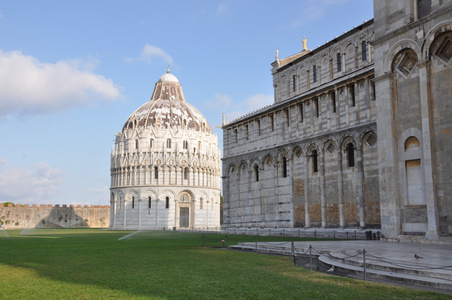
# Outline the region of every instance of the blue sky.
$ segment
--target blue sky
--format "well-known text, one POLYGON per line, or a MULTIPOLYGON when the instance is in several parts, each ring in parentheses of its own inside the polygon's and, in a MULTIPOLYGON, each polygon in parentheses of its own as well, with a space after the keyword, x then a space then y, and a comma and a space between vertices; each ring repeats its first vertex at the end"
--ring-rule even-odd
POLYGON ((4 0, 0 5, 0 203, 7 201, 23 204, 82 204, 109 205, 110 155, 115 133, 121 129, 128 116, 151 97, 155 82, 166 72, 168 64, 181 83, 186 100, 202 112, 219 138, 221 147, 222 131, 214 126, 221 124, 223 111, 228 121, 273 102, 272 78, 270 70, 277 48, 281 59, 301 51, 303 37, 307 38, 309 50, 314 48, 373 17, 373 0, 213 0, 121 1, 111 0, 43 1, 4 0))

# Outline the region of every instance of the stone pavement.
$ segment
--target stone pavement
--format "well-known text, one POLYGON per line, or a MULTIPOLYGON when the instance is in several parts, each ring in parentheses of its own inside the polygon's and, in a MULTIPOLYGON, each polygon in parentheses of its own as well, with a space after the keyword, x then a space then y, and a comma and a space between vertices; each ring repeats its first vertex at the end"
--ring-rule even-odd
POLYGON ((348 241, 320 241, 294 242, 292 247, 292 242, 264 242, 257 243, 242 243, 237 246, 230 246, 230 248, 236 249, 295 256, 298 264, 314 270, 327 272, 338 275, 381 282, 390 283, 452 294, 452 244, 444 245, 397 242, 356 240, 348 241), (364 259, 366 263, 364 268, 364 259))

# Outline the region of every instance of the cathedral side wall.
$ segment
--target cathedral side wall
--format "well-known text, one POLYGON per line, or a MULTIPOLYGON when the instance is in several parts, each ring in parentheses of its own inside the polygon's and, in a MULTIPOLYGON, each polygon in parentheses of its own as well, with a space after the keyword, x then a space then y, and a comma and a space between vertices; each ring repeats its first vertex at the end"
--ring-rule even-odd
POLYGON ((42 228, 108 228, 110 219, 110 206, 81 206, 65 205, 61 206, 57 205, 30 205, 18 205, 14 207, 10 206, 6 207, 0 204, 0 220, 3 226, 9 229, 42 228))
POLYGON ((379 226, 380 212, 373 202, 379 202, 373 191, 378 189, 375 172, 377 168, 375 122, 376 117, 375 94, 372 81, 373 75, 371 49, 366 40, 372 35, 372 22, 322 48, 300 57, 287 66, 273 67, 273 79, 275 90, 275 104, 232 122, 223 127, 224 131, 223 186, 225 215, 224 222, 226 226, 283 227, 356 227, 368 225, 379 226), (371 146, 362 147, 368 137, 371 141, 371 146), (347 163, 350 158, 354 163, 347 163))

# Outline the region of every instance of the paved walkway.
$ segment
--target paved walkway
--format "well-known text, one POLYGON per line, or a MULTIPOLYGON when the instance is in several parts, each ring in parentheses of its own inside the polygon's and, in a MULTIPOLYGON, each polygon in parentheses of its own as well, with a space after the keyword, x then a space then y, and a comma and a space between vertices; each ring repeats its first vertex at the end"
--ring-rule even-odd
MULTIPOLYGON (((360 279, 367 275, 368 280, 405 285, 446 293, 452 293, 452 244, 444 245, 396 242, 356 240, 348 241, 320 241, 294 242, 294 253, 299 256, 308 255, 312 246, 311 254, 321 255, 317 259, 324 270, 333 266, 330 270, 331 274, 343 275, 360 279), (364 270, 364 258, 366 262, 366 274, 364 270), (365 255, 362 254, 365 249, 365 255)), ((286 255, 292 255, 292 243, 275 243, 258 243, 257 247, 259 252, 278 253, 286 255)), ((256 243, 243 243, 239 245, 245 250, 255 251, 256 243)))

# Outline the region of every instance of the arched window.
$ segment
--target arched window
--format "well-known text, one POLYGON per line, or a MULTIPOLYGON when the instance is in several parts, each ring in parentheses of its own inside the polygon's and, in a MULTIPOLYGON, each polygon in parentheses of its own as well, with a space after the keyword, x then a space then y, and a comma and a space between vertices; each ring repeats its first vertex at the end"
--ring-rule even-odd
POLYGON ((318 171, 318 155, 316 150, 313 150, 312 153, 312 159, 313 173, 317 173, 318 171))
POLYGON ((315 64, 313 67, 313 82, 316 82, 317 80, 317 68, 315 64))
POLYGON ((158 179, 158 167, 156 167, 158 166, 154 167, 154 178, 157 179, 158 179))
POLYGON ((254 168, 255 177, 255 181, 259 181, 259 169, 258 165, 255 165, 254 168))
POLYGON ((132 210, 135 206, 135 201, 133 196, 132 199, 132 210))
POLYGON ((348 143, 346 148, 348 164, 348 167, 353 167, 355 166, 354 149, 354 145, 352 143, 348 143))
POLYGON ((183 149, 188 149, 188 141, 183 141, 183 149))
POLYGON ((153 146, 153 140, 151 137, 150 141, 150 145, 149 143, 151 149, 153 146))
POLYGON ((166 209, 169 209, 169 197, 166 197, 166 201, 165 206, 166 209))
POLYGON ((282 177, 286 178, 287 176, 287 161, 286 157, 283 157, 282 164, 282 177))
POLYGON ((188 177, 189 171, 188 167, 185 167, 184 170, 184 180, 188 180, 188 177))
POLYGON ((135 148, 138 149, 139 147, 139 143, 138 139, 136 140, 135 141, 135 148))
POLYGON ((188 194, 184 193, 185 194, 182 194, 180 201, 183 202, 189 202, 190 200, 190 198, 188 194))
POLYGON ((167 139, 167 148, 171 148, 171 139, 167 139))
POLYGON ((152 207, 151 197, 149 195, 148 200, 148 209, 151 209, 152 207))
POLYGON ((337 53, 337 72, 341 72, 342 70, 342 58, 341 53, 337 53))

